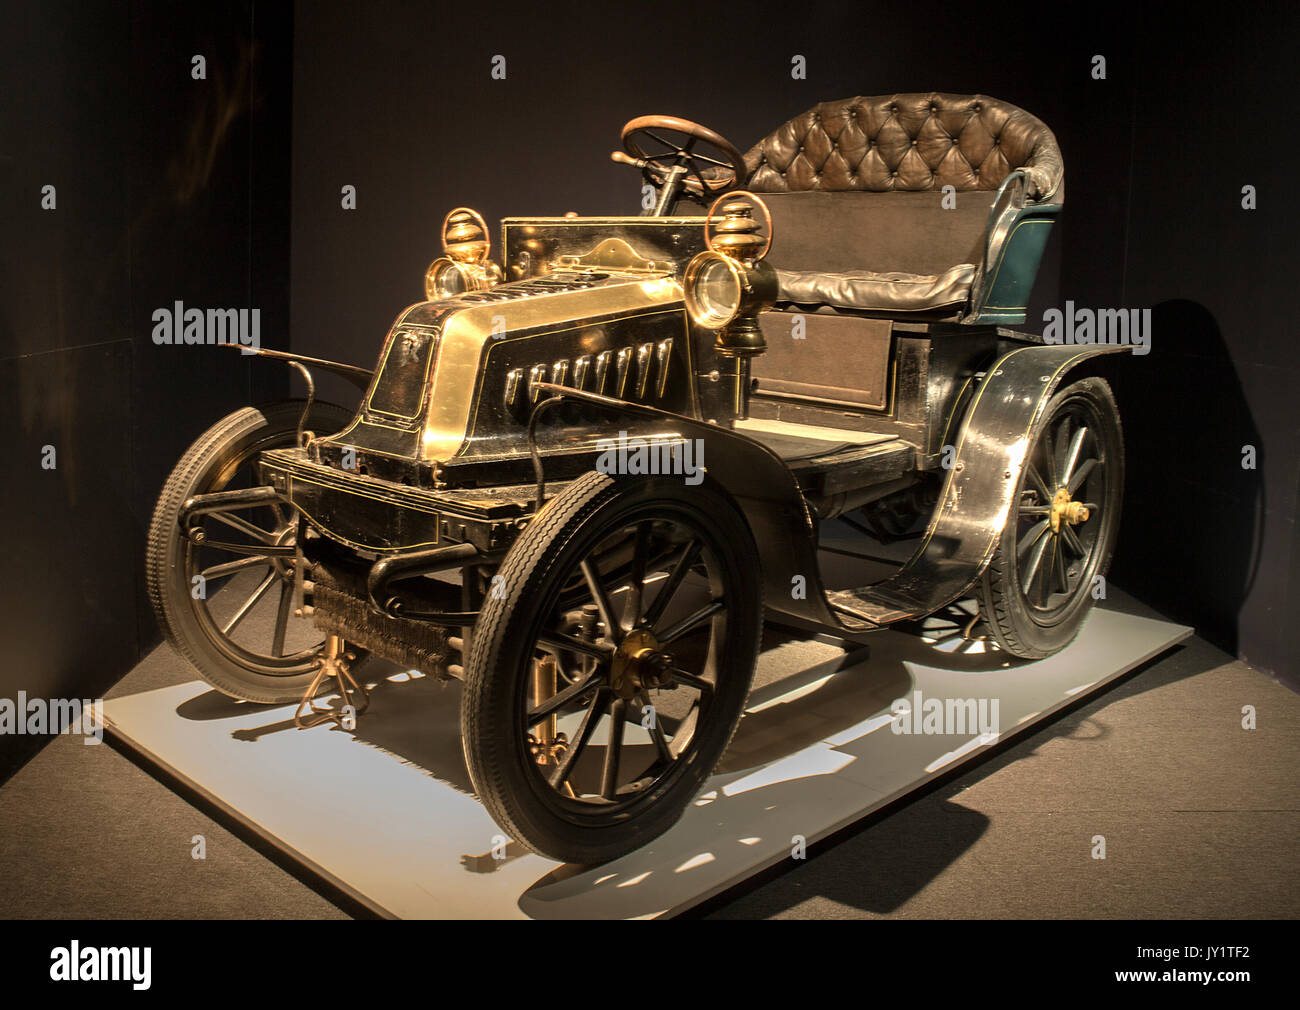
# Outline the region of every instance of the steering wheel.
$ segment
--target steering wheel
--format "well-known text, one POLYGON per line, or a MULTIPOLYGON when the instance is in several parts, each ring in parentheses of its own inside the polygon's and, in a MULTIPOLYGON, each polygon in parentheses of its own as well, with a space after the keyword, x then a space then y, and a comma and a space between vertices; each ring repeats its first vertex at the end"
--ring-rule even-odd
POLYGON ((622 129, 622 141, 625 152, 612 152, 611 160, 640 168, 646 180, 660 188, 660 197, 654 214, 664 214, 675 202, 682 188, 705 202, 741 184, 748 174, 743 157, 736 147, 719 134, 695 122, 670 116, 649 115, 632 119, 622 129), (696 147, 702 141, 726 160, 698 152, 696 147))

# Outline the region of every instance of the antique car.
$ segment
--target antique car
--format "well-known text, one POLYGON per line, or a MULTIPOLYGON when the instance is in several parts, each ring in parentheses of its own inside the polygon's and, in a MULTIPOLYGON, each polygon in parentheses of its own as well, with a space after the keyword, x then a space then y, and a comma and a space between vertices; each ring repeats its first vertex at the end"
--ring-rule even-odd
POLYGON ((628 122, 613 160, 639 171, 640 216, 504 218, 496 258, 486 222, 467 207, 448 213, 422 300, 398 313, 372 370, 271 350, 305 375, 321 368, 351 378, 363 393, 355 411, 308 399, 240 410, 211 428, 184 456, 162 490, 148 539, 149 592, 166 638, 216 690, 257 703, 299 702, 300 726, 361 711, 368 697, 354 663, 366 653, 461 685, 461 745, 475 791, 506 835, 554 859, 593 864, 630 851, 670 828, 727 749, 745 704, 766 621, 847 642, 973 596, 988 644, 1023 660, 1048 657, 1075 639, 1113 552, 1122 493, 1123 447, 1117 406, 1105 381, 1080 366, 1115 347, 1056 345, 1007 327, 1023 322, 1049 228, 1063 207, 1063 161, 1052 131, 1030 113, 990 97, 929 93, 823 101, 742 153, 722 136, 686 119, 650 115, 628 122), (912 551, 858 585, 830 589, 819 566, 819 527, 837 516, 912 551), (312 700, 327 691, 343 693, 334 709, 312 700))

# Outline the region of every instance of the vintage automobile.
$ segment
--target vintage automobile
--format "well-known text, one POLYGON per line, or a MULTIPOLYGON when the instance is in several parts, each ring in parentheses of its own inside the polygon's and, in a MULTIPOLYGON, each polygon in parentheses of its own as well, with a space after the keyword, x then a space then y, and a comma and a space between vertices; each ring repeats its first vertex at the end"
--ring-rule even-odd
POLYGON ((1014 658, 1046 658, 1076 637, 1114 548, 1122 490, 1124 453, 1118 411, 1107 383, 1079 366, 1114 347, 1054 345, 1006 326, 1022 322, 1049 229, 1063 206, 1063 163, 1053 132, 1028 112, 989 97, 930 93, 825 101, 780 127, 745 153, 697 123, 660 115, 631 120, 612 159, 641 172, 642 216, 504 218, 496 260, 485 221, 461 207, 443 221, 443 254, 425 273, 425 298, 399 313, 372 370, 279 352, 311 381, 311 368, 344 374, 365 391, 355 412, 309 398, 235 412, 198 439, 164 485, 148 539, 149 591, 165 636, 208 682, 229 696, 267 704, 300 701, 300 725, 340 716, 312 700, 328 688, 358 711, 367 697, 352 666, 364 652, 461 685, 461 746, 475 791, 502 829, 532 851, 587 864, 626 854, 677 821, 729 744, 746 702, 765 620, 847 641, 974 596, 987 640, 1014 658), (819 526, 848 515, 883 542, 913 536, 911 556, 858 586, 828 589, 819 566, 819 526))

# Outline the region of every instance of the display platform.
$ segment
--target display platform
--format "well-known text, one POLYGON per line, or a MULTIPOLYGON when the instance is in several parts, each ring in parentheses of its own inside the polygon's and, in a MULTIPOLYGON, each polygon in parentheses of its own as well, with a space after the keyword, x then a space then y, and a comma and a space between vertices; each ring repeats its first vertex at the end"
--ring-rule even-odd
POLYGON ((461 755, 458 728, 459 685, 380 666, 369 709, 351 734, 328 724, 301 731, 294 728, 292 706, 271 708, 232 701, 197 681, 110 699, 103 709, 108 732, 150 764, 182 781, 292 858, 381 916, 400 918, 648 918, 680 913, 815 842, 890 803, 1190 637, 1192 629, 1132 613, 1136 606, 1112 590, 1112 598, 1092 614, 1076 642, 1052 659, 1025 664, 962 637, 970 612, 955 607, 908 629, 877 632, 866 649, 798 639, 769 628, 751 697, 732 745, 705 788, 674 829, 637 852, 594 868, 557 864, 507 841, 473 795, 461 755))

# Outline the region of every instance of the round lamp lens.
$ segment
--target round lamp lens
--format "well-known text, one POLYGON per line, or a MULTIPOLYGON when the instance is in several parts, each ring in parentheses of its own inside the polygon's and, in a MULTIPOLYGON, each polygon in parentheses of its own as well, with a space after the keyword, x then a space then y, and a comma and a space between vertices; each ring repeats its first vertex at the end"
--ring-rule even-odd
POLYGON ((717 259, 704 264, 697 275, 694 287, 694 295, 704 323, 715 323, 719 325, 728 322, 738 309, 741 299, 741 289, 739 279, 730 264, 723 260, 717 259))

